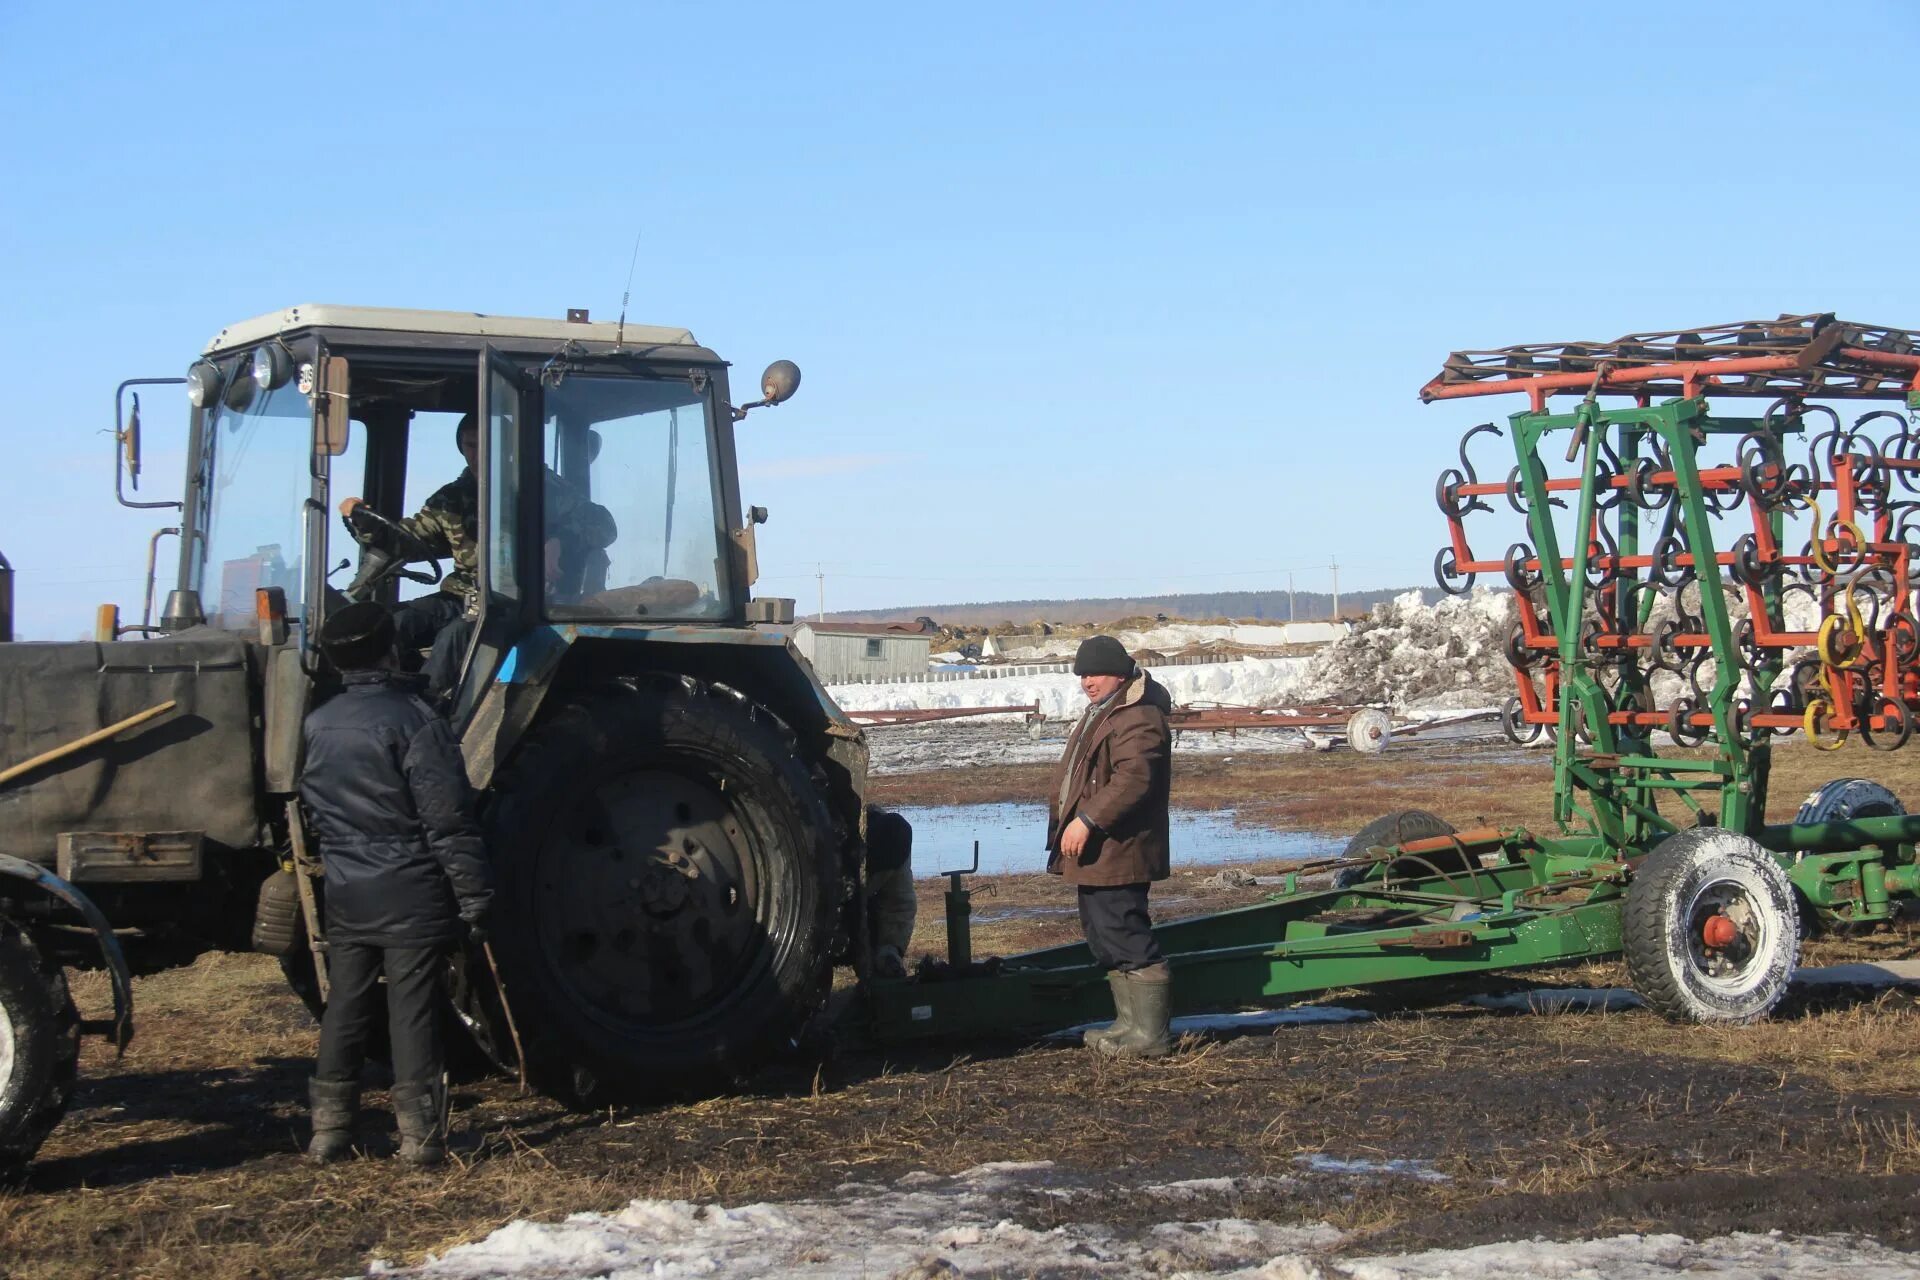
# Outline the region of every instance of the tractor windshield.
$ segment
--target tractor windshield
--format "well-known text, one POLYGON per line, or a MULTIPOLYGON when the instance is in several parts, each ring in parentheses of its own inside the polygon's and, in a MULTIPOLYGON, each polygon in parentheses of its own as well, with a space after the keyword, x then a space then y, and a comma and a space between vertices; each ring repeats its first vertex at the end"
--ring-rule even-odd
POLYGON ((547 615, 567 619, 706 619, 726 616, 724 545, 710 444, 713 422, 710 394, 686 381, 574 375, 545 392, 544 460, 548 471, 545 499, 547 615))
POLYGON ((256 588, 277 586, 285 589, 289 616, 299 618, 302 596, 303 518, 312 483, 312 403, 292 382, 271 391, 258 390, 243 366, 228 383, 220 401, 206 412, 198 490, 200 547, 192 560, 203 605, 211 625, 235 630, 254 626, 256 588))

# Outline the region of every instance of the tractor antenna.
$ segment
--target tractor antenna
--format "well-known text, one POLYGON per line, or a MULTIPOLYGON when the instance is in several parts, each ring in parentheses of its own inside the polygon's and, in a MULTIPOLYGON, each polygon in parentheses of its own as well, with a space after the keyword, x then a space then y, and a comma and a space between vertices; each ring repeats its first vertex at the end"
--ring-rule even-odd
POLYGON ((630 262, 629 272, 623 294, 616 337, 616 351, 623 345, 624 323, 630 296, 632 279, 637 265, 637 256, 643 232, 637 230, 630 262))

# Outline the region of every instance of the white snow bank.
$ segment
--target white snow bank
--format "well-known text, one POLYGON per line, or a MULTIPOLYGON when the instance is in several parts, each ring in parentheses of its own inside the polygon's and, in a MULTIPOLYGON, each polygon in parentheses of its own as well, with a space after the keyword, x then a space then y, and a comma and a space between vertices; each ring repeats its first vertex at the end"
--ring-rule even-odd
MULTIPOLYGON (((1319 629, 1309 624, 1299 624, 1290 631, 1286 624, 1219 624, 1171 623, 1142 630, 1106 631, 1132 652, 1146 648, 1166 654, 1205 644, 1224 643, 1255 647, 1280 646, 1298 642, 1302 634, 1315 634, 1319 629)), ((1036 636, 1010 635, 993 637, 999 652, 1010 661, 1044 661, 1072 657, 1080 639, 1064 636, 1036 636)))
MULTIPOLYGON (((1085 1217, 1040 1231, 1019 1221, 1055 1221, 1058 1196, 1093 1205, 1117 1191, 1111 1178, 1077 1178, 1047 1162, 986 1164, 951 1176, 918 1171, 890 1185, 848 1182, 829 1195, 784 1204, 724 1205, 642 1199, 615 1213, 582 1213, 554 1225, 517 1221, 414 1269, 398 1270, 376 1261, 365 1274, 431 1280, 617 1280, 786 1276, 831 1280, 1016 1275, 1084 1276, 1156 1274, 1208 1280, 1515 1280, 1523 1277, 1661 1279, 1675 1275, 1770 1275, 1787 1280, 1904 1280, 1920 1275, 1912 1257, 1856 1237, 1737 1234, 1697 1242, 1675 1235, 1624 1235, 1582 1242, 1517 1241, 1393 1256, 1329 1258, 1344 1236, 1326 1223, 1291 1225, 1232 1217, 1165 1221, 1140 1229, 1120 1229, 1085 1217)), ((1194 1179, 1136 1188, 1174 1213, 1207 1199, 1222 1204, 1287 1185, 1288 1177, 1194 1179)), ((1310 1155, 1300 1159, 1309 1176, 1438 1176, 1423 1162, 1310 1155)))
MULTIPOLYGON (((1047 719, 1064 720, 1078 717, 1087 704, 1076 677, 1067 672, 976 681, 884 683, 830 686, 828 692, 845 711, 936 709, 970 707, 1038 705, 1047 719)), ((1152 678, 1166 688, 1175 704, 1210 703, 1263 708, 1287 705, 1289 699, 1299 700, 1296 690, 1308 659, 1280 658, 1153 668, 1152 678)))

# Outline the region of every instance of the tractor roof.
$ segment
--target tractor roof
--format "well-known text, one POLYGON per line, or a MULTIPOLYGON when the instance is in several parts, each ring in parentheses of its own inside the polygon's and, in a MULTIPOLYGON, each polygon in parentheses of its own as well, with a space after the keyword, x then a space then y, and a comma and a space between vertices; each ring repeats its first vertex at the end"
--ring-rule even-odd
POLYGON ((1713 395, 1831 398, 1889 398, 1920 389, 1920 332, 1842 321, 1826 313, 1700 327, 1690 330, 1633 333, 1609 342, 1556 342, 1454 352, 1421 391, 1423 401, 1524 391, 1539 405, 1552 394, 1713 395))
POLYGON ((490 315, 480 313, 345 306, 329 304, 302 304, 247 320, 222 329, 205 346, 207 356, 240 347, 277 335, 315 328, 478 338, 493 340, 528 340, 546 344, 569 341, 635 348, 684 347, 704 356, 692 334, 684 328, 490 315))

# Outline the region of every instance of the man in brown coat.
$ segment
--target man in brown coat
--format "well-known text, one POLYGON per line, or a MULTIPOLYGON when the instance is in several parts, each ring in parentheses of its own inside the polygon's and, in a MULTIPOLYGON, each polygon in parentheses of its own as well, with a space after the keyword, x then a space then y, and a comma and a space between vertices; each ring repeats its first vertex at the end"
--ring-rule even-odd
POLYGON ((1121 1057, 1155 1057, 1169 1052, 1170 970, 1153 937, 1148 909, 1149 884, 1169 876, 1169 810, 1171 747, 1168 725, 1169 697, 1111 636, 1097 635, 1080 644, 1073 665, 1089 704, 1070 736, 1050 793, 1049 870, 1076 886, 1083 933, 1096 961, 1106 968, 1118 1015, 1113 1025, 1088 1032, 1085 1042, 1101 1051, 1121 1057))

